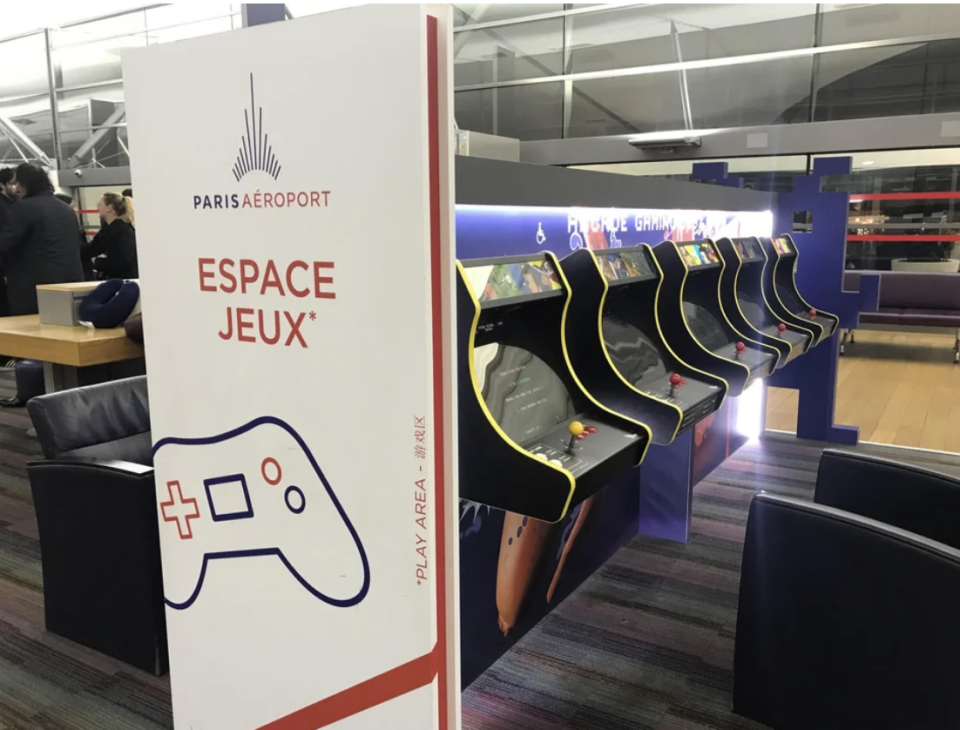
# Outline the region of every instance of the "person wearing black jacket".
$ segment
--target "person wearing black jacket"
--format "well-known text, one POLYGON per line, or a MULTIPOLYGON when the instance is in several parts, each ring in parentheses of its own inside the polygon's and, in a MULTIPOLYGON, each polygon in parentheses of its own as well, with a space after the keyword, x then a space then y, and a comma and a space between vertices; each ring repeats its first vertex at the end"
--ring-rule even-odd
MULTIPOLYGON (((4 228, 12 208, 18 197, 18 193, 14 170, 10 168, 1 168, 0 173, 0 233, 4 228)), ((0 316, 8 316, 10 312, 5 274, 2 264, 0 264, 0 316)))
POLYGON ((83 281, 83 272, 77 242, 77 220, 70 208, 54 197, 53 188, 45 171, 35 163, 24 163, 16 168, 16 179, 25 196, 11 207, 7 222, 0 234, 0 260, 5 264, 11 315, 38 314, 36 286, 43 284, 63 283, 83 281))
POLYGON ((93 267, 105 278, 114 278, 133 279, 138 277, 138 264, 135 231, 129 220, 132 212, 126 199, 115 193, 106 193, 98 203, 98 211, 104 224, 83 253, 85 257, 93 259, 93 267))
POLYGON ((81 250, 81 262, 83 267, 84 277, 85 281, 93 281, 95 278, 93 269, 92 260, 85 255, 88 244, 88 240, 79 215, 79 211, 71 196, 63 193, 55 193, 55 197, 65 203, 77 215, 78 233, 78 243, 81 250))

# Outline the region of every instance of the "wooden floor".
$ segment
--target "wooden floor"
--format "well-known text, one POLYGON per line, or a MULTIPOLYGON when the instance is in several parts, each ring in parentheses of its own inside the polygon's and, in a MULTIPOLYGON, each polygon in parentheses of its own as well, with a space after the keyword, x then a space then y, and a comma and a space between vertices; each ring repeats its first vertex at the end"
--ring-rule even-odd
MULTIPOLYGON (((845 355, 840 358, 835 423, 860 427, 860 441, 960 452, 960 364, 953 365, 953 335, 925 335, 884 332, 857 331, 855 344, 847 346, 845 355)), ((797 391, 769 387, 767 405, 767 429, 795 431, 797 415, 797 391)))

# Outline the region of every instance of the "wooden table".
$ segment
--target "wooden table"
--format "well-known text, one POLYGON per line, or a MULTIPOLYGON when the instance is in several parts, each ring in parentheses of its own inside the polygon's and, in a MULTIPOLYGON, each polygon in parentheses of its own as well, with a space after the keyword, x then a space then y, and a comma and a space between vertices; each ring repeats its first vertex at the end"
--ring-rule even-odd
POLYGON ((8 356, 43 361, 46 389, 48 393, 126 375, 133 375, 142 370, 143 347, 127 338, 123 328, 107 329, 95 329, 41 324, 39 314, 0 318, 0 353, 8 356), (114 368, 117 363, 128 367, 114 368))

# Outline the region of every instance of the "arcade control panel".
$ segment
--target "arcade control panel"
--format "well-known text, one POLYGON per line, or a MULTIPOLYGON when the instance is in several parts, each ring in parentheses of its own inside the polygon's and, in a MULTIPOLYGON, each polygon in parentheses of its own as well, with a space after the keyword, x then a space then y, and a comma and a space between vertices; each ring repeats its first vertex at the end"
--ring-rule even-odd
POLYGON ((675 371, 640 389, 646 394, 674 405, 681 409, 683 414, 678 433, 683 432, 719 409, 723 398, 723 393, 720 386, 706 383, 691 376, 685 377, 675 371))
POLYGON ((529 453, 539 460, 564 468, 575 476, 589 470, 592 466, 609 458, 634 443, 638 436, 632 433, 622 431, 603 422, 583 415, 579 420, 570 419, 559 424, 547 434, 530 444, 525 445, 529 453))

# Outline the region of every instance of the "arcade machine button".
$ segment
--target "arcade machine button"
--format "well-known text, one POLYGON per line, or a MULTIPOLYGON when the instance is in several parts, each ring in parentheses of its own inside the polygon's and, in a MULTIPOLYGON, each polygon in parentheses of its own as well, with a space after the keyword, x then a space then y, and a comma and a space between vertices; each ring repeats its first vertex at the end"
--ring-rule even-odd
POLYGON ((541 453, 538 453, 533 456, 538 459, 542 461, 547 462, 548 458, 545 454, 541 453))
POLYGON ((575 436, 576 440, 581 441, 586 439, 589 434, 585 432, 575 436))
POLYGON ((584 429, 585 433, 592 435, 593 434, 597 433, 597 428, 592 426, 586 426, 584 429))
POLYGON ((551 459, 548 463, 558 467, 562 467, 562 462, 559 460, 555 459, 551 459))

